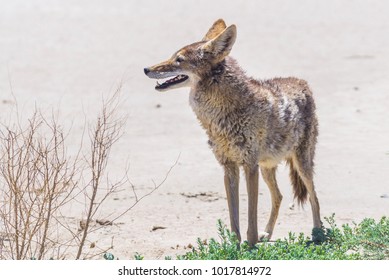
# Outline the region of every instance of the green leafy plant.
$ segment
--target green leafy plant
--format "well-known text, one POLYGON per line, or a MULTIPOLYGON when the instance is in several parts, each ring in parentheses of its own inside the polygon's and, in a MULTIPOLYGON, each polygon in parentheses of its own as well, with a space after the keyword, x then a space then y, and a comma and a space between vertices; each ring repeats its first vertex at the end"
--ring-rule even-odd
POLYGON ((218 223, 219 241, 212 239, 207 243, 198 239, 196 248, 184 255, 177 256, 177 259, 184 260, 291 260, 347 260, 370 259, 389 259, 389 218, 383 217, 378 223, 371 219, 365 219, 359 224, 337 226, 335 220, 335 216, 333 215, 325 219, 329 226, 328 228, 316 229, 312 232, 313 240, 301 233, 297 235, 289 232, 289 236, 283 240, 279 239, 274 242, 269 241, 258 243, 254 248, 250 248, 246 242, 240 245, 235 235, 229 231, 219 219, 218 223))
POLYGON ((137 260, 142 260, 145 258, 137 252, 136 252, 134 256, 134 259, 137 260))
POLYGON ((106 260, 114 260, 115 258, 113 254, 111 253, 107 253, 109 252, 105 253, 104 252, 103 258, 106 260))

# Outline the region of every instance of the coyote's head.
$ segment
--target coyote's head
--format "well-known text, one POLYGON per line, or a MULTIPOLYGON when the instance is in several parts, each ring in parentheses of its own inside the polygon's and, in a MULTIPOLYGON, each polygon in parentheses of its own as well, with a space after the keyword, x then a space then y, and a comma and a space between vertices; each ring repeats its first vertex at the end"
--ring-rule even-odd
POLYGON ((157 82, 155 89, 159 91, 164 91, 175 88, 184 87, 192 87, 205 76, 210 75, 213 69, 217 68, 218 64, 223 61, 225 57, 229 54, 236 39, 236 26, 232 25, 227 28, 225 23, 221 18, 215 22, 201 41, 186 46, 175 52, 171 58, 154 66, 144 68, 144 72, 149 78, 158 79, 168 79, 161 83, 157 82))

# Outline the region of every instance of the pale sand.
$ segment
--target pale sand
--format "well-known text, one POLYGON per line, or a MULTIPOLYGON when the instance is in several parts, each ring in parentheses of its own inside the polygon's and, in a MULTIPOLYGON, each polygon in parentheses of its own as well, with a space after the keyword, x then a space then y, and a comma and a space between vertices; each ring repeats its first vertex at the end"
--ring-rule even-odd
MULTIPOLYGON (((389 180, 389 4, 385 1, 311 1, 177 1, 0 1, 0 120, 5 121, 13 107, 9 79, 12 83, 13 91, 24 117, 35 104, 46 112, 59 108, 61 121, 68 125, 73 122, 69 144, 76 145, 81 134, 85 117, 92 122, 103 95, 107 95, 119 80, 123 80, 122 103, 119 110, 129 116, 124 135, 111 154, 110 172, 115 176, 124 173, 126 162, 130 162, 130 177, 140 195, 153 187, 153 181, 159 183, 180 154, 179 162, 159 190, 144 200, 112 226, 106 226, 90 238, 101 246, 106 246, 114 235, 114 249, 110 251, 120 259, 131 258, 137 251, 149 259, 156 259, 183 253, 187 244, 195 244, 197 236, 204 239, 217 238, 216 221, 221 219, 228 224, 228 213, 224 190, 222 170, 206 143, 206 137, 188 104, 188 90, 183 89, 161 94, 154 90, 155 83, 144 75, 143 68, 166 59, 179 48, 202 38, 215 19, 224 18, 228 24, 235 23, 238 28, 238 39, 231 53, 249 74, 262 79, 277 76, 296 76, 307 80, 313 90, 317 104, 320 127, 320 134, 317 148, 315 181, 323 217, 335 213, 338 224, 361 220, 366 217, 378 218, 389 213, 389 180), (208 193, 209 196, 186 197, 180 193, 208 193), (161 226, 166 228, 152 231, 153 226, 161 226)), ((288 209, 293 198, 287 168, 281 164, 278 173, 278 182, 284 197, 273 238, 284 238, 289 231, 310 233, 312 222, 309 204, 303 209, 288 209)), ((133 202, 133 192, 129 188, 108 200, 100 215, 121 211, 133 202)), ((270 212, 270 198, 267 188, 261 179, 259 205, 259 230, 263 230, 270 212)), ((245 236, 247 221, 247 196, 242 175, 241 186, 241 232, 245 236)))

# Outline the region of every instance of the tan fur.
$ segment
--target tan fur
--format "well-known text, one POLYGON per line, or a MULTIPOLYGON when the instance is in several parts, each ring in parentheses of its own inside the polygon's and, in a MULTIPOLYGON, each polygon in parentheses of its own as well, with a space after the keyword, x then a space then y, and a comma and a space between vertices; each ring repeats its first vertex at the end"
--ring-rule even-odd
POLYGON ((226 24, 225 24, 224 20, 220 19, 218 19, 212 26, 202 40, 203 41, 208 41, 215 38, 218 35, 226 28, 226 24))
POLYGON ((226 28, 223 20, 218 20, 212 26, 202 41, 187 46, 178 51, 167 61, 145 69, 145 73, 152 78, 164 78, 179 74, 179 78, 188 77, 185 81, 163 87, 156 87, 159 91, 184 86, 190 87, 190 104, 192 108, 209 138, 209 144, 219 162, 224 168, 224 179, 228 203, 232 231, 241 239, 239 224, 239 167, 242 166, 246 176, 249 210, 249 220, 247 236, 249 244, 253 245, 262 237, 270 238, 273 232, 282 198, 276 182, 276 167, 283 159, 289 163, 291 180, 296 198, 299 203, 304 203, 308 195, 312 210, 314 227, 321 227, 319 203, 316 194, 313 181, 315 145, 318 133, 318 125, 312 93, 307 83, 303 80, 295 78, 278 78, 262 81, 248 77, 229 54, 236 38, 236 28, 234 24, 226 28), (259 167, 271 194, 272 204, 270 218, 263 234, 258 235, 257 224, 258 184, 259 167))

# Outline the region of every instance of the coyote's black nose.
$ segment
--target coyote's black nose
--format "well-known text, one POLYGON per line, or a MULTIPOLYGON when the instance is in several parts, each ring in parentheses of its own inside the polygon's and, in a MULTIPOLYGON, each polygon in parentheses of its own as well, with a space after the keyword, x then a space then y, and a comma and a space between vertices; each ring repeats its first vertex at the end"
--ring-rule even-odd
POLYGON ((148 68, 144 68, 144 73, 147 75, 150 71, 148 68))

